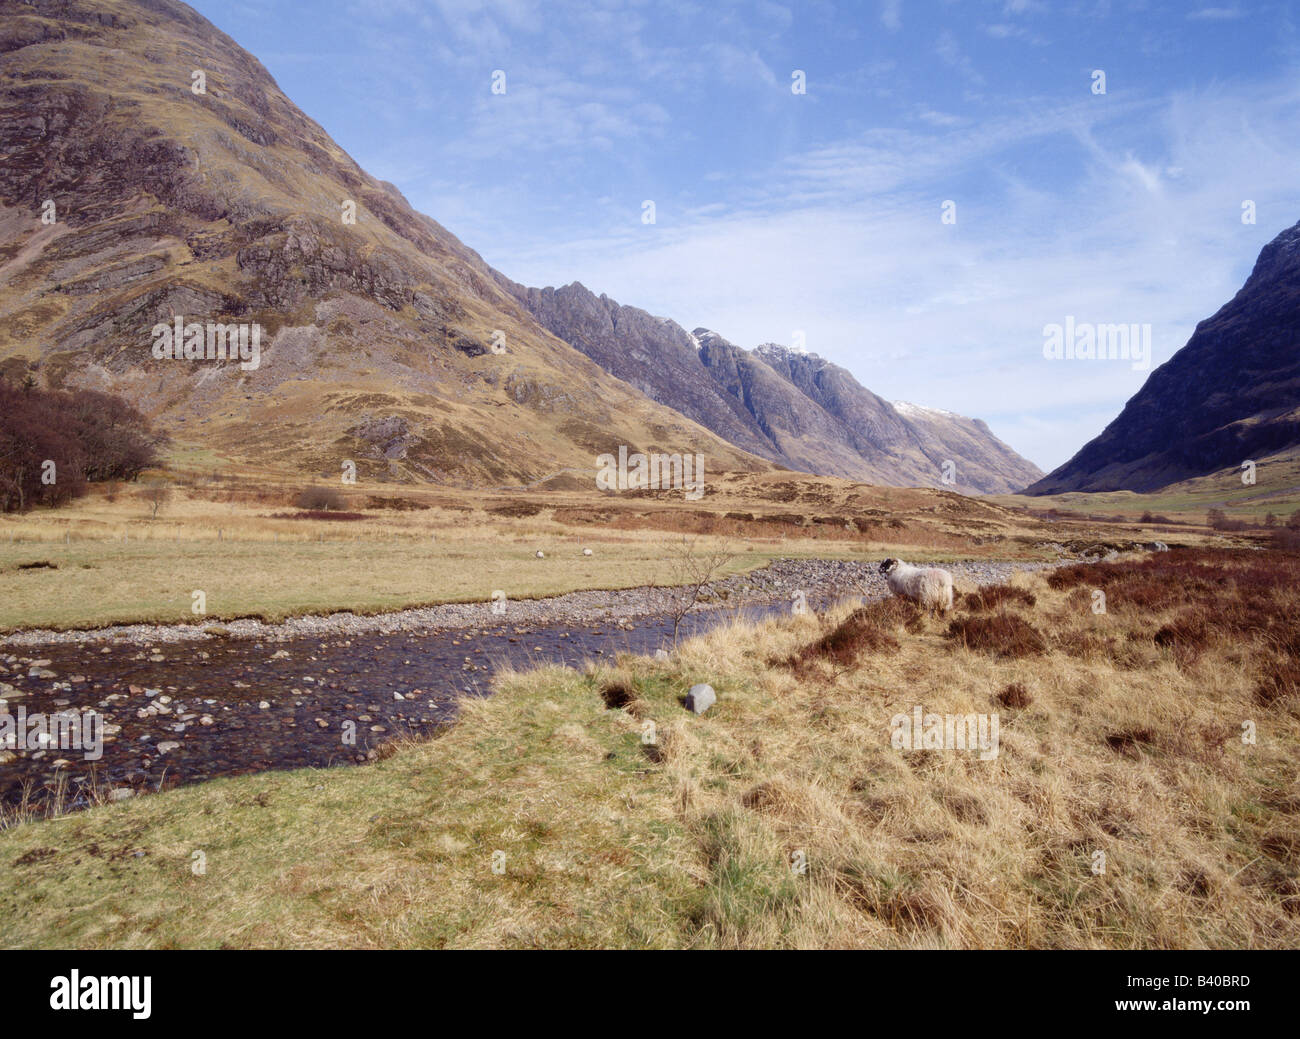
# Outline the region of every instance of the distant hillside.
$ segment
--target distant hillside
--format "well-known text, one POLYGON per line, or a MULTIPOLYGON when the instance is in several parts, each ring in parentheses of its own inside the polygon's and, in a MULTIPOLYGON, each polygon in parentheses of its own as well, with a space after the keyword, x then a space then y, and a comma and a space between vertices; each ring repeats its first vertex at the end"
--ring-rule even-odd
POLYGON ((526 288, 499 275, 499 280, 545 327, 621 379, 743 449, 794 469, 897 486, 943 486, 944 462, 954 462, 956 491, 994 493, 1017 490, 1041 476, 1041 471, 996 438, 983 422, 916 406, 897 407, 861 386, 848 371, 813 354, 804 354, 770 343, 749 351, 702 327, 689 332, 673 321, 595 294, 577 282, 558 288, 526 288))
POLYGON ((1198 326, 1186 345, 1156 370, 1113 422, 1069 461, 1027 489, 1027 494, 1042 495, 1071 491, 1154 490, 1300 445, 1300 228, 1299 223, 1280 234, 1261 251, 1250 277, 1230 302, 1198 326))
POLYGON ((769 467, 671 409, 656 404, 545 330, 500 286, 492 269, 437 222, 413 210, 396 188, 369 175, 285 96, 260 62, 188 6, 171 0, 68 0, 40 4, 0 0, 0 370, 19 380, 30 374, 42 384, 107 390, 124 396, 178 440, 206 445, 226 456, 333 476, 351 459, 361 472, 404 480, 484 484, 524 483, 570 467, 592 469, 598 453, 629 449, 703 452, 712 471, 769 467), (245 370, 238 363, 157 358, 152 328, 179 318, 185 323, 260 326, 260 363, 245 370), (192 90, 195 69, 206 75, 205 93, 192 90))

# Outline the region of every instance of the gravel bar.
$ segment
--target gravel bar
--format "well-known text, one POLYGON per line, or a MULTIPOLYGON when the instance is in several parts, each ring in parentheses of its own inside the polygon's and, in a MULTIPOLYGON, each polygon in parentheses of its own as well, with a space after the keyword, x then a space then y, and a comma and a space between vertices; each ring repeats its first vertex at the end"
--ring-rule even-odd
MULTIPOLYGON (((503 604, 488 602, 453 603, 368 615, 344 612, 296 617, 272 624, 254 618, 175 625, 132 624, 82 630, 30 629, 0 637, 0 645, 17 646, 109 642, 141 644, 205 641, 215 636, 283 642, 318 636, 489 628, 505 624, 588 625, 669 614, 680 592, 645 586, 618 590, 583 590, 545 598, 510 600, 503 604)), ((767 605, 790 600, 801 591, 810 603, 824 603, 849 594, 880 599, 889 593, 877 561, 784 558, 755 571, 722 579, 707 585, 695 610, 767 605)), ((1048 562, 1012 561, 964 561, 941 564, 957 579, 983 585, 1003 582, 1013 573, 1052 569, 1078 561, 1066 560, 1048 562)))

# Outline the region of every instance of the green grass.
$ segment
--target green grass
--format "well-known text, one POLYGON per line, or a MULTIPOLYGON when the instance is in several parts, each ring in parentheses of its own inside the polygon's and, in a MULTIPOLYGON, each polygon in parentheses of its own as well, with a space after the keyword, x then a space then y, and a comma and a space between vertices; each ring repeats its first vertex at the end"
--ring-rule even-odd
POLYGON ((0 832, 0 858, 6 879, 0 894, 5 947, 383 946, 570 945, 677 945, 686 939, 682 921, 665 912, 665 905, 693 899, 691 876, 665 866, 687 855, 690 842, 624 713, 605 710, 590 678, 555 669, 512 682, 500 699, 466 705, 466 721, 441 737, 364 768, 294 771, 218 781, 0 832), (204 855, 206 874, 195 875, 196 851, 204 855), (503 873, 492 869, 496 851, 505 852, 503 873))

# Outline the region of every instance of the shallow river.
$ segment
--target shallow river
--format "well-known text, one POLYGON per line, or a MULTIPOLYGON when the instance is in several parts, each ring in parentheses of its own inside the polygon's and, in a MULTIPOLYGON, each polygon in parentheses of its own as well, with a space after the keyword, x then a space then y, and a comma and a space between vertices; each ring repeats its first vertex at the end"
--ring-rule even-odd
MULTIPOLYGON (((376 747, 400 734, 428 734, 453 720, 460 697, 488 695, 494 672, 504 663, 521 669, 540 663, 580 664, 624 651, 647 654, 671 645, 672 624, 664 619, 642 618, 626 630, 613 626, 532 625, 419 633, 376 634, 278 641, 218 639, 181 643, 25 646, 0 653, 0 680, 12 688, 0 692, 10 716, 94 710, 105 723, 101 758, 87 761, 83 750, 53 745, 20 753, 0 745, 0 800, 7 804, 59 797, 68 808, 84 805, 86 785, 142 791, 262 770, 359 763, 373 758, 376 747)), ((689 615, 682 627, 682 638, 732 618, 736 611, 713 610, 689 615)), ((742 615, 756 618, 789 606, 746 606, 742 615)))

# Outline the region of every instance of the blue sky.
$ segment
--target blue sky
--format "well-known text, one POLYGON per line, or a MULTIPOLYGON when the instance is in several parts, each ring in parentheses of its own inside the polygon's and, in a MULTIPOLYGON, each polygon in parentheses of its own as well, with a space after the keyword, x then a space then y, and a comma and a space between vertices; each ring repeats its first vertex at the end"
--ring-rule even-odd
POLYGON ((261 59, 286 93, 356 159, 515 280, 540 287, 579 280, 594 291, 750 346, 803 334, 808 348, 846 367, 877 394, 982 417, 1012 446, 1047 470, 1063 462, 1114 417, 1147 377, 1124 361, 1054 361, 1043 358, 1044 325, 1066 321, 1151 324, 1156 367, 1239 288, 1264 243, 1300 219, 1300 16, 1285 3, 998 0, 870 0, 836 3, 590 0, 282 0, 276 4, 191 0, 194 7, 261 59), (806 74, 806 94, 791 92, 793 70, 806 74), (1255 202, 1256 224, 1242 223, 1243 201, 1255 202), (943 201, 955 202, 956 223, 941 222, 943 201), (655 224, 642 223, 643 201, 655 201, 655 224), (496 69, 505 72, 505 94, 491 93, 496 69), (1094 93, 1094 69, 1105 72, 1105 94, 1094 93))

